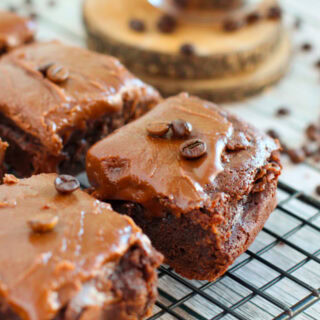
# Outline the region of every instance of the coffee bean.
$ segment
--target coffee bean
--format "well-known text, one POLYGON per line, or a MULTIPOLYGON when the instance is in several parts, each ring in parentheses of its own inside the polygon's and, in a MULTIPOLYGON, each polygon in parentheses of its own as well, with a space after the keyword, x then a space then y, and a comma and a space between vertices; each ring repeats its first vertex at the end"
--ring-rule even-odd
POLYGON ((162 122, 153 122, 147 125, 147 132, 151 135, 157 137, 161 137, 165 135, 169 130, 170 129, 170 125, 168 123, 162 122))
POLYGON ((316 60, 315 67, 320 69, 320 60, 318 60, 317 62, 316 60))
POLYGON ((280 134, 279 136, 278 132, 273 129, 268 129, 266 133, 271 137, 274 139, 280 139, 280 134))
POLYGON ((177 22, 175 18, 173 16, 166 14, 167 15, 163 15, 158 21, 157 26, 160 31, 164 33, 173 33, 177 26, 177 22))
POLYGON ((282 9, 278 6, 271 6, 273 7, 269 8, 267 15, 267 19, 268 18, 272 20, 277 20, 281 18, 282 16, 282 9))
POLYGON ((253 24, 259 21, 260 19, 261 21, 261 16, 259 12, 253 12, 249 14, 248 14, 246 18, 246 22, 249 24, 253 24))
POLYGON ((291 149, 287 150, 287 153, 290 158, 290 159, 294 164, 298 164, 303 162, 306 158, 306 156, 303 150, 304 149, 297 148, 299 149, 291 149))
POLYGON ((49 63, 48 63, 41 65, 36 69, 44 75, 42 76, 46 76, 47 71, 49 68, 50 67, 55 63, 51 62, 49 63))
POLYGON ((280 107, 276 112, 276 115, 282 117, 282 116, 286 116, 290 114, 290 110, 288 108, 284 107, 280 107))
POLYGON ((69 72, 68 69, 58 64, 53 64, 48 68, 46 72, 46 76, 52 81, 56 83, 60 83, 65 81, 67 80, 69 76, 69 72))
POLYGON ((174 0, 174 4, 179 8, 183 8, 187 7, 188 3, 188 0, 174 0))
POLYGON ((188 43, 181 45, 180 50, 180 52, 182 55, 190 57, 195 55, 195 49, 193 45, 188 43))
POLYGON ((300 29, 300 28, 302 24, 302 19, 300 17, 296 17, 294 24, 294 26, 296 29, 300 29))
POLYGON ((69 175, 59 175, 55 180, 55 186, 56 190, 60 193, 66 194, 71 193, 78 189, 80 186, 80 184, 77 178, 74 177, 69 175))
POLYGON ((53 230, 57 224, 59 220, 58 216, 50 214, 51 213, 41 213, 28 220, 28 224, 32 231, 36 233, 44 233, 49 232, 53 230))
POLYGON ((129 23, 130 28, 135 31, 138 32, 144 32, 146 29, 145 23, 142 20, 138 19, 131 19, 129 23))
POLYGON ((319 195, 320 197, 320 185, 318 185, 315 190, 317 195, 319 195))
POLYGON ((207 150, 207 147, 205 142, 200 139, 192 139, 183 143, 180 147, 180 155, 186 159, 191 160, 199 158, 206 154, 207 150))
POLYGON ((307 42, 303 44, 302 43, 301 49, 304 51, 311 51, 313 47, 312 44, 311 44, 307 42))
POLYGON ((240 20, 235 20, 229 19, 231 20, 227 20, 223 23, 223 27, 224 31, 231 32, 237 31, 238 30, 243 26, 243 22, 240 20))
POLYGON ((184 138, 189 137, 192 131, 192 127, 191 123, 188 122, 183 120, 177 119, 179 120, 173 120, 171 124, 174 137, 179 138, 184 138))
POLYGON ((320 141, 320 128, 314 124, 310 124, 306 129, 306 134, 309 140, 314 141, 320 141))

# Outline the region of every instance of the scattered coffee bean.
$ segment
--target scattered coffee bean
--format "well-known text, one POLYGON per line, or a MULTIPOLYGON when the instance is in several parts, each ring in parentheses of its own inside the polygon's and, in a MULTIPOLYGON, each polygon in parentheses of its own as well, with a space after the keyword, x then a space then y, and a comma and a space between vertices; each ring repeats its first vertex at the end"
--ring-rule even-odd
POLYGON ((49 8, 50 7, 54 7, 56 4, 55 0, 49 0, 48 3, 49 8))
POLYGON ((233 20, 229 19, 231 20, 227 20, 223 23, 223 27, 224 31, 231 32, 237 31, 238 30, 243 26, 243 22, 240 20, 233 20))
POLYGON ((320 185, 319 185, 315 188, 316 194, 320 196, 320 185))
POLYGON ((290 114, 290 110, 288 108, 284 107, 280 107, 276 112, 276 115, 280 117, 289 115, 290 114))
POLYGON ((146 29, 145 23, 142 20, 138 19, 131 19, 129 23, 130 28, 135 31, 138 32, 144 32, 146 29))
POLYGON ((181 45, 180 49, 180 53, 185 56, 189 56, 188 57, 196 55, 195 54, 195 49, 193 45, 188 43, 181 45))
POLYGON ((192 127, 191 123, 188 122, 183 120, 177 119, 179 120, 173 120, 171 124, 174 137, 179 138, 184 138, 189 137, 192 131, 192 127))
POLYGON ((280 134, 279 136, 278 132, 273 129, 268 129, 266 133, 271 137, 274 139, 280 139, 280 134))
POLYGON ((164 33, 173 33, 177 26, 177 22, 175 18, 173 16, 166 14, 167 15, 163 15, 158 21, 157 26, 160 31, 164 33))
POLYGON ((147 132, 151 135, 157 137, 161 137, 165 135, 169 130, 170 128, 170 124, 163 122, 153 122, 147 125, 147 132))
POLYGON ((301 49, 304 51, 311 51, 313 47, 311 46, 313 45, 307 42, 303 44, 302 43, 301 49))
POLYGON ((74 177, 69 175, 59 175, 55 180, 55 187, 56 189, 59 193, 68 194, 73 192, 80 188, 80 184, 77 178, 74 177))
POLYGON ((58 216, 50 214, 51 213, 41 213, 28 220, 28 224, 32 231, 36 233, 45 233, 49 232, 53 230, 57 224, 59 220, 58 216))
POLYGON ((294 26, 296 29, 300 29, 300 28, 302 24, 302 19, 300 17, 296 17, 294 24, 294 26))
POLYGON ((287 150, 287 153, 290 158, 290 159, 294 164, 298 164, 303 162, 306 158, 306 156, 303 150, 304 149, 299 148, 297 149, 291 149, 287 150))
POLYGON ((314 141, 320 141, 320 128, 315 125, 316 124, 310 124, 306 129, 306 131, 305 132, 309 140, 314 141))
POLYGON ((36 20, 38 16, 36 12, 31 12, 29 15, 30 19, 35 20, 36 20))
POLYGON ((67 80, 69 76, 69 73, 68 69, 58 64, 53 64, 47 69, 46 73, 46 76, 52 81, 56 83, 60 83, 65 81, 67 80))
POLYGON ((191 160, 199 158, 206 154, 207 150, 207 147, 205 142, 200 139, 192 139, 183 143, 180 147, 180 152, 182 156, 186 159, 191 160))
POLYGON ((33 1, 31 0, 25 0, 25 4, 30 5, 34 4, 33 3, 33 1))
POLYGON ((316 60, 315 67, 320 69, 320 58, 317 62, 316 60))
POLYGON ((183 8, 187 7, 188 3, 188 0, 174 0, 174 4, 179 8, 183 8))
POLYGON ((282 16, 282 9, 278 6, 274 6, 270 8, 269 9, 267 15, 267 17, 268 19, 277 20, 281 18, 282 16))
POLYGON ((246 22, 249 24, 253 24, 259 22, 257 21, 261 20, 261 16, 259 12, 253 12, 249 14, 248 14, 246 18, 246 22))

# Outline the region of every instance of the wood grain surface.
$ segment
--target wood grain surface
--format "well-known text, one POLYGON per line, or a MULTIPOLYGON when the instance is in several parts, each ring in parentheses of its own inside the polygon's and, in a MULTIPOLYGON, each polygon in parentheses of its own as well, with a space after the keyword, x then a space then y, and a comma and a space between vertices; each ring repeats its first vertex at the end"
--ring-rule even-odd
MULTIPOLYGON (((292 193, 279 189, 279 197, 280 205, 267 222, 266 227, 259 235, 249 251, 241 256, 225 276, 212 284, 182 279, 170 272, 164 267, 160 274, 159 289, 161 293, 158 304, 154 310, 154 315, 161 315, 158 319, 251 319, 255 320, 280 319, 290 319, 290 313, 284 314, 284 309, 292 307, 310 294, 310 289, 315 290, 315 294, 320 292, 320 203, 310 204, 305 203, 300 193, 292 193), (230 307, 235 311, 234 315, 222 312, 230 307)), ((312 121, 317 120, 320 114, 320 69, 314 66, 316 61, 320 60, 320 0, 281 0, 286 13, 286 22, 291 30, 293 46, 291 67, 287 75, 279 84, 260 95, 244 102, 222 106, 262 129, 276 129, 290 147, 298 147, 304 140, 304 128, 312 121), (290 109, 290 115, 281 118, 274 115, 278 108, 283 106, 290 109), (299 30, 293 27, 296 17, 300 17, 303 21, 299 30), (301 46, 305 43, 312 44, 312 51, 302 51, 301 46)), ((33 0, 31 6, 26 0, 0 0, 0 8, 15 8, 22 14, 36 14, 39 27, 38 40, 58 39, 65 42, 81 46, 85 46, 85 35, 82 21, 81 0, 33 0)), ((295 189, 313 197, 317 197, 314 190, 320 183, 320 163, 308 161, 299 165, 293 165, 284 157, 284 170, 281 181, 295 189)), ((320 320, 320 302, 316 302, 293 318, 302 320, 320 320)))

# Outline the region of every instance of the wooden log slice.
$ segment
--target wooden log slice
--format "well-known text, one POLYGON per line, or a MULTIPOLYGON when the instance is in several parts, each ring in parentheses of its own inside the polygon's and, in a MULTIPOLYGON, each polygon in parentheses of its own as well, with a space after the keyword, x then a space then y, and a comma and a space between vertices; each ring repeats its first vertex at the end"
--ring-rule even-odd
POLYGON ((285 32, 279 45, 274 54, 267 59, 259 68, 252 72, 241 73, 227 78, 217 79, 193 80, 179 80, 157 77, 152 77, 140 74, 139 77, 150 84, 158 88, 164 96, 169 96, 174 95, 180 92, 185 91, 217 103, 239 101, 261 92, 282 78, 288 69, 291 52, 291 47, 288 34, 285 32))
MULTIPOLYGON (((166 77, 182 79, 218 79, 243 72, 251 71, 255 69, 274 52, 280 41, 282 26, 281 19, 264 19, 252 25, 244 27, 237 31, 231 32, 224 31, 220 26, 208 24, 199 24, 192 21, 178 20, 176 29, 171 33, 161 33, 157 27, 157 23, 163 14, 161 10, 154 7, 146 0, 85 0, 83 14, 88 36, 88 48, 116 56, 134 73, 160 77, 166 77), (138 32, 129 27, 131 19, 139 19, 145 26, 145 31, 138 32), (181 53, 181 46, 185 44, 192 44, 195 52, 192 56, 181 53)), ((276 3, 275 0, 263 0, 263 5, 267 8, 271 5, 276 3)))

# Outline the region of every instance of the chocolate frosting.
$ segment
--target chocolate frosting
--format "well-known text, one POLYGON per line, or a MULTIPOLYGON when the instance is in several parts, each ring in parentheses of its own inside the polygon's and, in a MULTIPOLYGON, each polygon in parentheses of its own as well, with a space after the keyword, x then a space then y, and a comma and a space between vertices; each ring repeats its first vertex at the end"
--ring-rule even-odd
POLYGON ((120 129, 110 136, 99 142, 90 149, 87 158, 87 172, 90 181, 95 188, 95 195, 101 199, 125 200, 143 204, 150 216, 165 216, 169 211, 177 215, 201 208, 210 208, 216 204, 215 195, 220 192, 239 198, 249 193, 260 167, 264 166, 273 151, 279 149, 279 145, 275 141, 240 121, 235 117, 217 108, 214 104, 186 94, 180 94, 161 103, 150 112, 138 120, 120 129), (177 139, 169 135, 162 138, 158 138, 148 135, 146 128, 153 121, 170 122, 177 119, 185 120, 192 124, 193 130, 191 135, 187 139, 201 138, 207 145, 207 154, 197 160, 186 160, 180 156, 179 147, 186 139, 177 139))
POLYGON ((158 92, 135 77, 116 59, 111 57, 94 53, 84 49, 67 46, 56 42, 49 43, 35 43, 15 50, 2 58, 0 62, 0 112, 15 122, 17 126, 26 132, 38 138, 43 145, 54 155, 58 155, 62 148, 64 140, 68 139, 69 131, 83 128, 87 119, 96 119, 103 115, 121 111, 126 100, 130 99, 141 103, 149 101, 157 102, 159 98, 158 92), (53 63, 66 68, 69 75, 66 80, 59 83, 54 82, 44 75, 44 68, 53 63))
POLYGON ((6 51, 12 49, 32 40, 34 36, 35 30, 35 24, 32 20, 18 16, 18 15, 8 12, 0 11, 0 52, 2 48, 2 50, 6 51))
POLYGON ((176 210, 183 212, 203 206, 208 199, 208 196, 204 189, 207 184, 212 184, 218 173, 222 171, 221 156, 229 137, 233 130, 231 123, 213 108, 211 102, 201 103, 199 99, 189 99, 186 93, 166 100, 145 116, 100 142, 89 150, 87 165, 89 177, 92 183, 97 189, 98 196, 107 199, 114 199, 129 200, 141 203, 146 207, 156 209, 158 204, 158 197, 167 199, 172 203, 176 210), (188 139, 199 138, 207 144, 207 154, 200 158, 191 161, 183 158, 179 152, 180 145, 187 139, 175 138, 169 135, 163 138, 151 137, 146 129, 149 124, 155 121, 170 123, 178 118, 187 121, 192 125, 192 132, 188 139))
POLYGON ((111 210, 109 205, 102 203, 80 190, 68 195, 59 194, 54 187, 55 174, 42 174, 29 179, 19 180, 11 176, 5 176, 5 184, 0 186, 0 301, 4 301, 24 320, 48 320, 53 318, 66 302, 73 298, 85 282, 95 277, 101 268, 106 268, 112 263, 117 263, 130 246, 138 242, 142 242, 143 247, 147 254, 152 250, 149 241, 131 219, 117 214, 111 210), (60 219, 52 231, 42 234, 33 232, 27 222, 36 215, 49 213, 55 215, 60 219))

